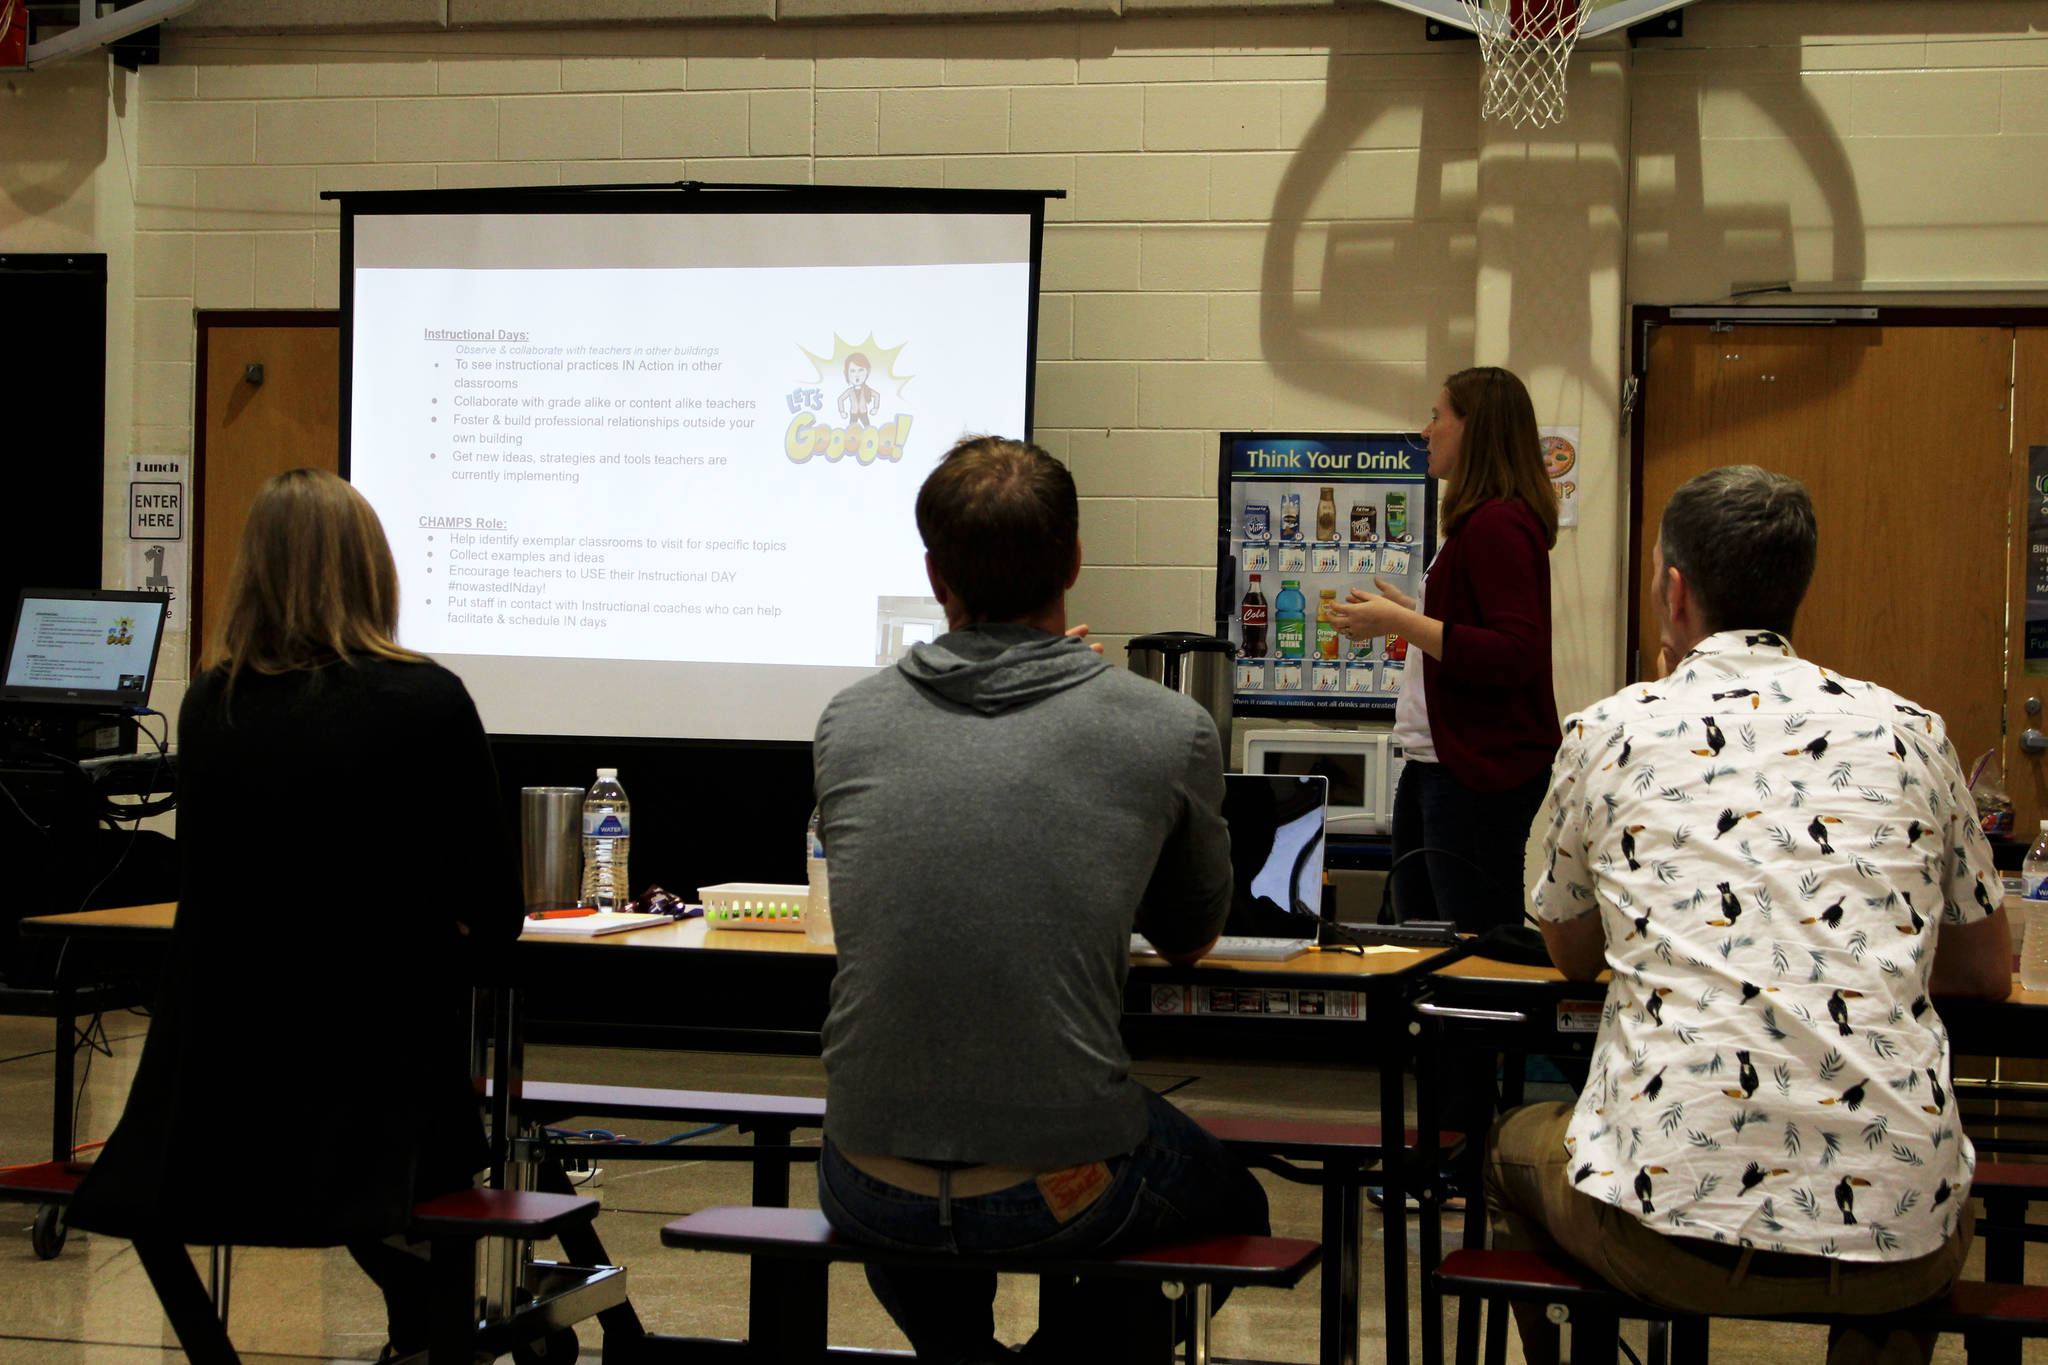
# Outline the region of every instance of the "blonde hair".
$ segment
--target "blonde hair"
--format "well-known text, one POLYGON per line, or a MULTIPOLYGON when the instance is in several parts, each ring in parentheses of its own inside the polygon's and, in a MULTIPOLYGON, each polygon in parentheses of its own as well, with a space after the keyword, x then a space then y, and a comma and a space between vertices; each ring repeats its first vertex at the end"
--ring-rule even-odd
POLYGON ((1533 404, 1522 381, 1511 371, 1497 367, 1474 367, 1453 374, 1443 384, 1455 413, 1465 424, 1457 466, 1450 479, 1442 510, 1445 535, 1454 533, 1477 507, 1491 500, 1521 502, 1539 519, 1547 547, 1555 548, 1558 513, 1556 492, 1545 469, 1533 404))
POLYGON ((363 496, 335 474, 318 469, 295 469, 269 479, 252 504, 232 572, 213 662, 226 668, 229 688, 245 668, 264 675, 312 670, 360 655, 402 661, 421 661, 423 657, 395 643, 399 607, 396 567, 380 522, 363 496))

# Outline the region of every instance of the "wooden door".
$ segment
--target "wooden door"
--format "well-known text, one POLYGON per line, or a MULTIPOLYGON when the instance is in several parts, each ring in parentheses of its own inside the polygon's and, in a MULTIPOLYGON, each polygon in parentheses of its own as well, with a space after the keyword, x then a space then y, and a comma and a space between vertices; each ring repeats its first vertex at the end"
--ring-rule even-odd
POLYGON ((262 485, 275 474, 299 467, 338 468, 340 321, 334 312, 253 314, 200 314, 197 387, 200 407, 196 453, 193 602, 197 605, 191 633, 194 673, 209 656, 247 510, 262 485), (261 383, 252 382, 247 366, 262 365, 261 383))
POLYGON ((2014 839, 2030 843, 2048 811, 2048 754, 2025 752, 2020 739, 2028 728, 2048 732, 2048 676, 2027 676, 2025 664, 2025 611, 2029 548, 2024 509, 2029 505, 2030 449, 2048 445, 2048 327, 2021 327, 2015 342, 2012 435, 2013 454, 2008 506, 2014 510, 2008 589, 2011 609, 2008 640, 2009 680, 2005 766, 2007 787, 2015 808, 2014 839), (2028 702, 2037 703, 2037 713, 2028 714, 2028 702))
POLYGON ((1852 677, 1875 681, 1943 714, 1964 764, 2001 743, 2001 708, 2006 694, 2007 502, 1999 495, 2012 484, 2008 412, 2014 329, 1998 326, 1738 326, 1717 333, 1704 324, 1661 326, 1653 337, 1644 389, 1643 463, 1637 504, 1636 633, 1640 677, 1654 671, 1657 641, 1650 561, 1664 504, 1681 482, 1716 465, 1754 463, 1801 479, 1814 497, 1820 532, 1818 568, 1796 626, 1799 654, 1852 677))

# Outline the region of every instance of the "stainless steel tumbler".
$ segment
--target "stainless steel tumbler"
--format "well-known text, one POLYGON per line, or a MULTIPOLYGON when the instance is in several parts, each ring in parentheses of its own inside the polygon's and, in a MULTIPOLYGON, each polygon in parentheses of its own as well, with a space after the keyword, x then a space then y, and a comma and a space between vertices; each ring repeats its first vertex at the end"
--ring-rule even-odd
POLYGON ((566 908, 578 905, 582 872, 581 829, 585 790, 577 787, 525 787, 521 789, 522 878, 526 911, 566 908))

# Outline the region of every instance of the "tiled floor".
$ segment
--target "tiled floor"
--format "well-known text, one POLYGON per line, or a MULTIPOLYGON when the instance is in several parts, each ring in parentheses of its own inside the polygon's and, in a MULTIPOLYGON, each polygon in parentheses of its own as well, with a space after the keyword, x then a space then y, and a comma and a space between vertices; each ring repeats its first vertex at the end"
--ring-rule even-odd
MULTIPOLYGON (((0 1365, 164 1365, 183 1360, 127 1243, 74 1232, 57 1260, 38 1261, 30 1248, 25 1208, 0 1205, 0 1365)), ((672 1165, 635 1164, 604 1171, 601 1231, 612 1254, 630 1267, 631 1298, 649 1331, 736 1337, 744 1331, 746 1270, 738 1259, 667 1251, 656 1240, 661 1223, 704 1204, 747 1202, 745 1166, 682 1160, 672 1165)), ((378 1297, 342 1251, 244 1249, 234 1253, 230 1328, 246 1362, 364 1361, 373 1358, 383 1338, 378 1297)), ((1352 1117, 1375 1110, 1375 1086, 1367 1073, 1311 1066, 1189 1063, 1147 1062, 1143 1078, 1196 1114, 1261 1113, 1303 1118, 1352 1117)), ((548 1047, 529 1050, 529 1072, 538 1078, 821 1094, 822 1076, 816 1060, 548 1047)), ((0 1017, 0 1165, 39 1160, 47 1155, 51 1068, 49 1026, 41 1020, 0 1017)), ((1237 1296, 1217 1321, 1216 1348, 1224 1359, 1301 1362, 1315 1360, 1317 1279, 1291 1293, 1253 1292, 1237 1296)), ((95 1060, 78 1107, 83 1139, 103 1137, 119 1113, 148 1021, 126 1013, 106 1021, 115 1055, 95 1060)), ((1823 1329, 1727 1323, 1716 1327, 1714 1361, 1779 1365, 1824 1358, 1823 1329)), ((832 1337, 837 1345, 901 1348, 904 1342, 873 1302, 856 1268, 840 1267, 833 1280, 832 1337)), ((1377 1215, 1369 1215, 1363 1289, 1364 1361, 1384 1361, 1377 1215)), ((1278 1234, 1316 1236, 1317 1191, 1266 1177, 1278 1234)), ((999 1330, 1012 1341, 1029 1334, 1034 1285, 1006 1280, 998 1304, 999 1330)), ((234 1145, 241 1135, 223 1133, 215 1180, 234 1180, 234 1145)), ((600 1335, 587 1323, 582 1334, 584 1361, 598 1359, 600 1335)), ((1947 1339, 1936 1360, 1962 1361, 1961 1342, 1947 1339)), ((800 1172, 796 1202, 816 1202, 800 1172)), ((2048 1350, 2035 1343, 2025 1359, 2048 1363, 2048 1350)), ((668 1134, 634 1125, 630 1135, 655 1139, 668 1134)))

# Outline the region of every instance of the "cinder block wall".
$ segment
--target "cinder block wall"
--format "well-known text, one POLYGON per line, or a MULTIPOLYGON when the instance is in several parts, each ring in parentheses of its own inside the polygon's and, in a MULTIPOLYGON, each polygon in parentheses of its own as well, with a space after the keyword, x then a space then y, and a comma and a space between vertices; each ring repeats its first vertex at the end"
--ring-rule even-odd
POLYGON ((319 191, 701 179, 1058 189, 1046 236, 1036 437, 1072 465, 1081 487, 1088 566, 1074 606, 1116 652, 1129 634, 1207 626, 1211 617, 1216 431, 1232 427, 1409 428, 1423 421, 1438 377, 1471 359, 1477 58, 1471 44, 1428 44, 1414 15, 1377 11, 1259 19, 677 28, 177 39, 139 81, 136 394, 154 421, 136 435, 154 448, 190 447, 192 309, 335 307, 339 266, 336 212, 319 191))
MULTIPOLYGON (((113 260, 108 461, 113 474, 131 452, 191 449, 193 308, 334 306, 339 266, 336 221, 320 189, 546 184, 683 178, 1057 188, 1046 244, 1036 435, 1076 470, 1089 560, 1074 606, 1116 648, 1129 633, 1208 624, 1215 435, 1219 428, 1391 428, 1418 423, 1442 374, 1479 359, 1528 373, 1544 420, 1581 424, 1582 520, 1553 557, 1560 704, 1571 708, 1621 681, 1627 461, 1619 391, 1631 302, 1717 302, 1756 282, 1833 280, 1912 286, 1884 302, 2044 298, 2048 261, 2048 44, 2034 3, 1702 1, 1677 42, 1598 41, 1574 63, 1571 119, 1545 135, 1520 139, 1476 120, 1478 59, 1471 43, 1426 43, 1419 18, 1385 6, 1314 3, 1161 18, 1138 0, 1005 1, 1002 23, 930 17, 992 8, 911 0, 722 0, 688 5, 698 24, 533 28, 670 13, 670 0, 596 6, 544 0, 377 0, 376 4, 210 0, 171 33, 162 64, 133 78, 82 63, 0 81, 0 249, 104 249, 113 260), (1982 297, 1939 287, 1987 282, 1982 297)), ((109 507, 109 556, 120 552, 120 508, 109 507)))

